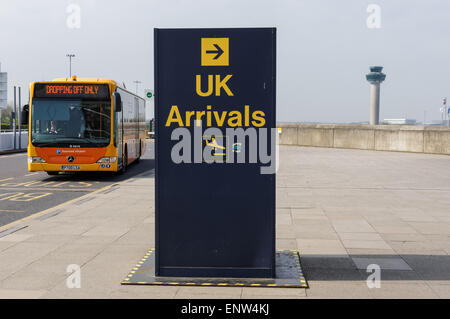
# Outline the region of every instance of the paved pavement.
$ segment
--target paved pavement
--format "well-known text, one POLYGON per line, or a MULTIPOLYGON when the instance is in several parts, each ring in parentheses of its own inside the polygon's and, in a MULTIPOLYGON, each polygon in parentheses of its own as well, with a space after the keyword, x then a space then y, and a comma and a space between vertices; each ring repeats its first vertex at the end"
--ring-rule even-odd
POLYGON ((335 149, 280 147, 280 169, 277 180, 277 245, 279 249, 299 249, 305 275, 310 285, 309 289, 276 288, 120 286, 121 282, 131 269, 154 244, 154 174, 149 172, 127 179, 110 188, 89 194, 76 201, 14 225, 18 231, 0 238, 0 298, 263 298, 450 298, 450 176, 448 156, 335 149), (68 289, 66 268, 73 263, 81 266, 81 288, 68 289), (366 282, 368 265, 378 265, 381 269, 381 287, 369 289, 366 282))
POLYGON ((0 156, 0 227, 33 214, 69 201, 77 198, 97 190, 150 170, 154 169, 153 152, 153 143, 148 143, 148 148, 146 154, 142 157, 142 161, 137 165, 131 165, 125 175, 120 175, 109 173, 90 173, 86 174, 78 173, 75 175, 61 175, 50 177, 44 172, 28 172, 27 165, 27 153, 0 156))

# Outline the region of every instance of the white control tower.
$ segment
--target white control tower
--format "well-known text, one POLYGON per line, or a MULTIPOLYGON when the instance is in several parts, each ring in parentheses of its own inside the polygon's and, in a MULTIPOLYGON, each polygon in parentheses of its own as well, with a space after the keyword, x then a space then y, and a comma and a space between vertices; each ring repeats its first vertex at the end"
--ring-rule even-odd
POLYGON ((373 66, 369 68, 371 72, 365 76, 367 80, 371 85, 370 109, 370 125, 379 125, 380 101, 380 85, 386 78, 386 74, 382 74, 383 66, 373 66))

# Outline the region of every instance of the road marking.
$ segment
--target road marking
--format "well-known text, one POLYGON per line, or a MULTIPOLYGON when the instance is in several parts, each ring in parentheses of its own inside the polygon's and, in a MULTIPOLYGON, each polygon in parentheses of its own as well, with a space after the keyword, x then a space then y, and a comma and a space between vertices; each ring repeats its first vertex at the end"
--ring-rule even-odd
POLYGON ((15 154, 11 154, 13 155, 7 154, 1 155, 2 157, 7 158, 21 157, 25 157, 23 156, 26 155, 26 152, 21 152, 23 153, 15 154))
POLYGON ((0 182, 9 181, 7 180, 11 180, 14 178, 8 178, 0 180, 0 182))
POLYGON ((10 201, 27 202, 33 201, 41 198, 46 197, 53 194, 54 193, 33 193, 23 194, 23 193, 20 195, 9 199, 10 201))
POLYGON ((18 210, 6 210, 0 209, 0 213, 22 213, 26 211, 18 210))
POLYGON ((2 187, 0 184, 0 191, 4 190, 21 191, 43 191, 64 192, 87 192, 94 191, 97 189, 83 188, 59 189, 52 188, 34 187, 2 187))
POLYGON ((32 176, 39 174, 40 173, 34 172, 36 173, 32 173, 25 175, 25 177, 32 176))
POLYGON ((10 228, 10 227, 29 220, 35 218, 36 218, 56 209, 63 206, 68 205, 82 199, 102 191, 104 191, 117 184, 118 183, 114 183, 116 184, 108 185, 95 191, 74 199, 68 201, 52 207, 40 212, 35 213, 26 217, 15 221, 9 224, 2 226, 0 226, 0 232, 4 231, 6 229, 10 228))
MULTIPOLYGON (((79 197, 49 208, 43 211, 39 212, 33 214, 23 218, 15 221, 9 224, 3 225, 5 226, 0 226, 0 232, 4 231, 6 229, 10 228, 10 227, 21 223, 41 216, 46 214, 47 213, 64 206, 69 205, 75 202, 83 199, 87 197, 107 190, 113 187, 116 187, 121 184, 125 182, 127 180, 123 180, 125 181, 116 182, 110 185, 108 185, 93 192, 89 192, 89 193, 79 197)), ((149 172, 145 171, 133 177, 137 178, 146 174, 149 172)), ((154 171, 154 167, 152 170, 154 171)))
POLYGON ((41 193, 43 192, 37 193, 28 193, 28 194, 21 192, 11 193, 0 194, 0 201, 4 201, 5 200, 23 202, 28 202, 48 196, 54 194, 52 193, 41 193))
POLYGON ((58 184, 51 186, 54 187, 59 187, 66 184, 71 183, 68 181, 64 181, 66 182, 62 182, 58 184))
MULTIPOLYGON (((42 188, 57 188, 67 184, 69 188, 86 188, 91 187, 95 184, 97 184, 98 183, 77 182, 69 181, 45 181, 33 180, 35 181, 16 182, 4 183, 0 184, 0 188, 22 187, 39 186, 40 190, 42 188)), ((0 183, 2 182, 1 180, 0 183)))

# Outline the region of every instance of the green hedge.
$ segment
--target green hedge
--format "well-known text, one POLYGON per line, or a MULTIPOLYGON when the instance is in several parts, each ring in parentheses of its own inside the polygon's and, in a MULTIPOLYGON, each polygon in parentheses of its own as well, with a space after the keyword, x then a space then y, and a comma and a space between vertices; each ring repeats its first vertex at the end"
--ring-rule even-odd
MULTIPOLYGON (((11 130, 14 128, 9 124, 11 123, 2 123, 1 126, 1 130, 11 130)), ((23 125, 21 126, 22 130, 28 130, 28 125, 23 125)), ((16 126, 17 130, 19 128, 18 125, 16 126)))

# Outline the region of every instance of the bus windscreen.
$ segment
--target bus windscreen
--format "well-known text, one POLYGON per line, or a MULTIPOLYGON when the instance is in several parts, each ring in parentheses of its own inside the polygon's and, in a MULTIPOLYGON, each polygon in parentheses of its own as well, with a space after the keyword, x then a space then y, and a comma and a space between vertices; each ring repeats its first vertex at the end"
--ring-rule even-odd
POLYGON ((32 144, 36 147, 71 147, 75 145, 79 147, 105 147, 110 144, 111 126, 111 103, 108 101, 90 101, 79 99, 54 99, 34 98, 32 106, 31 137, 32 144))

